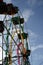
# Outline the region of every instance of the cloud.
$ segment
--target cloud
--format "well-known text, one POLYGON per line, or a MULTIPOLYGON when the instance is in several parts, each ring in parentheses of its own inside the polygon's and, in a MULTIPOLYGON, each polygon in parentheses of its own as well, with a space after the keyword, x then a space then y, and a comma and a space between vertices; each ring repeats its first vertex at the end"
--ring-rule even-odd
POLYGON ((0 21, 3 21, 4 17, 6 16, 2 14, 0 16, 0 21))
POLYGON ((12 1, 10 0, 2 0, 7 3, 12 3, 12 1))
POLYGON ((25 9, 22 14, 25 20, 26 23, 29 19, 34 13, 32 10, 26 9, 25 9))
POLYGON ((30 30, 28 30, 30 38, 31 37, 37 37, 37 34, 36 34, 30 30))
POLYGON ((30 30, 28 30, 30 39, 31 49, 32 52, 36 50, 36 49, 43 48, 43 45, 40 44, 39 46, 38 43, 36 43, 39 37, 40 36, 30 30), (36 45, 37 45, 37 46, 36 47, 36 45))
POLYGON ((28 29, 29 36, 30 40, 30 44, 33 45, 37 45, 34 43, 37 41, 38 35, 34 32, 33 31, 28 29), (31 44, 31 43, 32 43, 33 44, 31 44))
MULTIPOLYGON (((0 60, 2 60, 2 48, 0 46, 0 60)), ((5 56, 5 52, 3 50, 3 60, 5 56)), ((0 61, 1 64, 3 62, 1 61, 0 61)))
POLYGON ((43 48, 43 45, 40 45, 36 46, 32 46, 31 49, 32 52, 36 50, 36 49, 43 48))

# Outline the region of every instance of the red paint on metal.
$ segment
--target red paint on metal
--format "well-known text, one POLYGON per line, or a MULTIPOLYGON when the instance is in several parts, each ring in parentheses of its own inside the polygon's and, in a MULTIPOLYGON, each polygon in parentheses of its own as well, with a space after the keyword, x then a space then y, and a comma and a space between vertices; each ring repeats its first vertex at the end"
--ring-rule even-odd
POLYGON ((3 2, 3 0, 0 0, 0 2, 3 2))
POLYGON ((19 55, 20 55, 18 47, 19 48, 22 44, 22 43, 21 41, 18 45, 17 51, 18 59, 18 64, 20 65, 20 59, 19 55))

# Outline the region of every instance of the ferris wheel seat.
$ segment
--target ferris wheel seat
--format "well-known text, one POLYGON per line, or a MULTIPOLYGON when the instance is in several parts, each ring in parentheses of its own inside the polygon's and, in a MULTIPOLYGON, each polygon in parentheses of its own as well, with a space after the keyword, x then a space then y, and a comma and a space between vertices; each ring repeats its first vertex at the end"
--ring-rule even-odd
POLYGON ((0 0, 0 2, 3 2, 3 0, 0 0))
POLYGON ((27 50, 26 55, 29 56, 30 56, 31 50, 27 50))
POLYGON ((23 39, 27 39, 28 35, 28 33, 23 33, 22 32, 20 36, 20 34, 18 34, 19 39, 21 39, 21 36, 22 34, 23 39))
POLYGON ((1 34, 4 30, 4 26, 3 21, 0 21, 0 32, 1 34))
POLYGON ((6 3, 4 2, 0 2, 0 14, 5 14, 7 11, 6 3))
POLYGON ((24 56, 22 57, 26 57, 30 56, 31 50, 27 50, 25 54, 24 53, 20 53, 24 56))
POLYGON ((14 6, 12 6, 14 5, 10 3, 8 4, 7 5, 7 13, 8 15, 12 15, 18 13, 18 9, 19 11, 18 7, 14 6))
POLYGON ((24 18, 20 18, 18 15, 18 17, 14 17, 11 19, 14 25, 23 24, 24 22, 24 18))
POLYGON ((10 20, 12 21, 14 25, 17 25, 19 20, 19 15, 18 17, 14 17, 10 20))
POLYGON ((22 24, 24 23, 24 18, 20 18, 21 25, 22 24))
POLYGON ((0 64, 0 65, 4 65, 2 64, 0 64))

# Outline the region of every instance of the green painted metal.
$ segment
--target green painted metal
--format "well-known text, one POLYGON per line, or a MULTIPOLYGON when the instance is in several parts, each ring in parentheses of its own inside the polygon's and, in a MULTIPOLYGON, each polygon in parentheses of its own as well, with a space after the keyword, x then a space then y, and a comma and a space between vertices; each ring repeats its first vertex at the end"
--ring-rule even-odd
MULTIPOLYGON (((25 39, 26 39, 28 35, 28 34, 23 32, 23 33, 20 34, 24 37, 22 38, 25 39)), ((21 37, 19 33, 18 36, 20 40, 21 38, 21 37)))
POLYGON ((16 25, 23 24, 24 23, 24 19, 19 17, 18 15, 17 17, 13 17, 11 20, 15 26, 16 25))
POLYGON ((0 32, 1 34, 4 30, 4 25, 3 21, 0 21, 0 32))
POLYGON ((8 50, 9 46, 8 42, 9 34, 7 32, 6 41, 6 54, 5 52, 6 56, 6 61, 5 65, 9 65, 8 62, 8 52, 9 54, 8 50))
MULTIPOLYGON (((11 23, 13 23, 14 25, 19 25, 20 26, 20 28, 22 30, 23 33, 21 33, 21 31, 20 31, 20 34, 18 34, 18 36, 21 41, 21 37, 20 34, 23 36, 23 39, 25 39, 26 40, 26 53, 25 56, 26 58, 25 61, 23 61, 24 63, 23 65, 30 65, 29 59, 28 56, 30 56, 30 53, 31 51, 29 50, 29 48, 28 48, 28 42, 27 42, 28 33, 26 33, 24 32, 24 27, 21 24, 23 24, 24 23, 24 18, 20 18, 20 16, 14 17, 13 18, 12 17, 10 21, 11 21, 11 23)), ((8 54, 9 53, 9 34, 8 31, 10 30, 11 24, 10 23, 9 30, 7 30, 7 36, 6 36, 6 52, 5 53, 6 54, 6 60, 5 60, 6 62, 5 65, 10 65, 8 64, 9 58, 8 59, 9 55, 8 54)), ((18 13, 18 7, 15 7, 12 4, 7 4, 7 8, 8 8, 7 14, 14 14, 14 11, 18 13), (9 9, 9 8, 11 8, 9 9), (13 9, 12 8, 13 8, 13 9), (10 10, 11 10, 11 11, 10 10)), ((6 8, 5 8, 5 11, 3 10, 3 7, 5 7, 6 3, 3 3, 1 5, 2 6, 2 10, 0 10, 0 13, 6 12, 6 8), (4 5, 4 6, 3 5, 4 5)), ((25 44, 25 43, 24 44, 25 44)), ((23 54, 22 55, 23 55, 23 54)))

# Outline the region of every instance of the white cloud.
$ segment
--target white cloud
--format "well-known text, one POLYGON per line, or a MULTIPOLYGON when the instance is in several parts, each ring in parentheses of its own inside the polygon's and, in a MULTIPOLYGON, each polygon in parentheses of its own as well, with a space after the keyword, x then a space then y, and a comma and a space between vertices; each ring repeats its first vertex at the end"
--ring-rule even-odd
POLYGON ((6 15, 1 14, 3 15, 0 15, 0 21, 4 21, 3 20, 5 16, 6 15))
POLYGON ((30 30, 28 30, 30 38, 31 37, 37 37, 37 34, 36 34, 30 30))
POLYGON ((43 45, 39 44, 41 45, 36 46, 37 40, 39 39, 39 35, 38 35, 30 30, 28 30, 30 39, 31 49, 32 52, 36 50, 36 49, 43 48, 43 45))
MULTIPOLYGON (((0 46, 0 60, 2 60, 2 48, 0 46)), ((5 52, 3 50, 3 60, 5 56, 5 52)), ((2 62, 3 61, 0 61, 0 65, 2 62)))
POLYGON ((10 0, 2 0, 7 3, 12 3, 12 1, 10 0))
POLYGON ((22 14, 26 22, 28 21, 28 19, 35 13, 31 10, 27 9, 25 9, 22 14))
POLYGON ((36 46, 32 46, 31 49, 32 52, 36 50, 36 49, 43 48, 43 45, 40 45, 36 46))
POLYGON ((30 43, 33 43, 30 45, 36 45, 35 42, 37 41, 38 35, 34 32, 30 30, 28 30, 30 41, 30 43))

